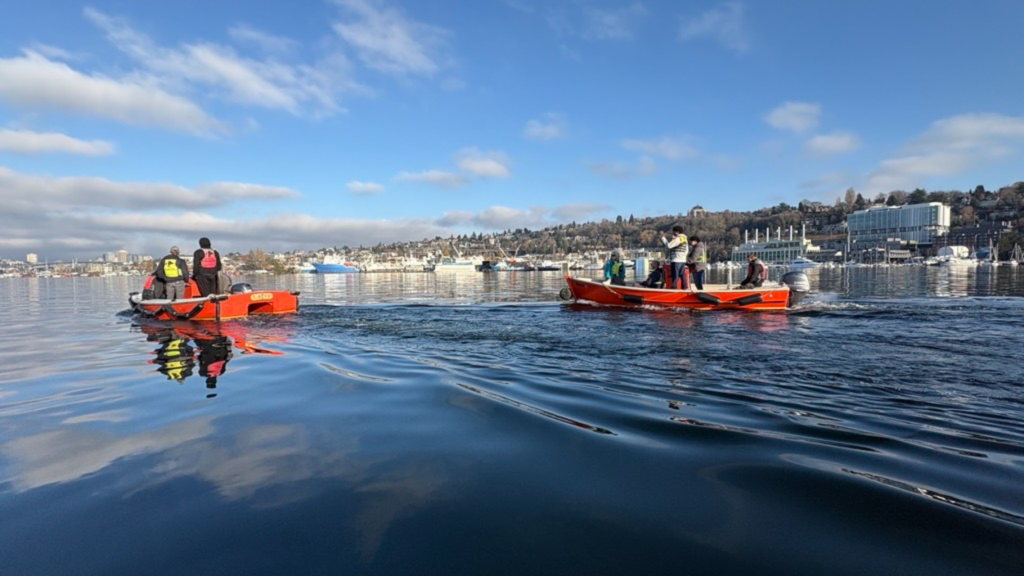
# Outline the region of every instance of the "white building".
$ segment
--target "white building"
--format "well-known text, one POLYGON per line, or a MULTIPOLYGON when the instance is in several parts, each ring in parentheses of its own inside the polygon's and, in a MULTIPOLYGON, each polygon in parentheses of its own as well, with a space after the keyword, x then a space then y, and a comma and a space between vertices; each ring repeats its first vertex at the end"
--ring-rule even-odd
POLYGON ((950 207, 941 203, 934 202, 930 203, 897 206, 878 206, 856 211, 846 217, 851 242, 878 242, 896 238, 907 241, 915 242, 919 245, 932 245, 936 236, 946 235, 950 228, 951 214, 950 207))

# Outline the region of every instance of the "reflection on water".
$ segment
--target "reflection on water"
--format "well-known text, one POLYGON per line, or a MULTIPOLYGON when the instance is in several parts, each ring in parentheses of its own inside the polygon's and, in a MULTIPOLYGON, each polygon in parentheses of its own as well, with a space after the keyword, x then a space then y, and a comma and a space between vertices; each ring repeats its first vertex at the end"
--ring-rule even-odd
POLYGON ((1024 415, 1019 364, 1010 360, 1024 345, 1024 294, 1019 270, 888 269, 812 270, 814 294, 794 312, 774 313, 607 308, 558 303, 559 273, 325 275, 251 279, 259 287, 301 290, 299 314, 215 323, 146 321, 122 313, 132 279, 0 280, 0 324, 0 552, 5 573, 233 573, 486 574, 676 572, 681 565, 696 573, 843 574, 884 573, 1024 574, 1024 500, 1024 415))

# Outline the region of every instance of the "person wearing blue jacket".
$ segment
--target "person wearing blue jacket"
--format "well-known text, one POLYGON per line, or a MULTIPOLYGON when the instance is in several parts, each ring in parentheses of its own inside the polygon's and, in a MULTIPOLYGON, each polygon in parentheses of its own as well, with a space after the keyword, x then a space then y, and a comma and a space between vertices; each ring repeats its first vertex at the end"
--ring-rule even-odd
POLYGON ((625 265, 621 258, 621 252, 617 249, 612 252, 611 256, 604 266, 604 278, 606 283, 610 283, 614 285, 625 286, 625 265))

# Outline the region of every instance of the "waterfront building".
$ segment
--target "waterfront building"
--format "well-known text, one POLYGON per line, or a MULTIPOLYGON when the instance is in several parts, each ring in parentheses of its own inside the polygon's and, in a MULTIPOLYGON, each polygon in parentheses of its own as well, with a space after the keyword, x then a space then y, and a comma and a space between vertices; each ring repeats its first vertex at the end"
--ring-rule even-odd
POLYGON ((987 222, 972 226, 967 226, 954 229, 944 236, 937 239, 933 247, 937 249, 948 246, 965 246, 974 251, 986 249, 990 246, 998 246, 1003 235, 1012 234, 1014 230, 1012 223, 1003 221, 1001 222, 987 222))
POLYGON ((847 218, 847 222, 850 242, 874 243, 897 239, 914 242, 919 245, 933 245, 936 238, 949 233, 951 217, 950 207, 941 202, 896 206, 875 206, 851 213, 847 218))
POLYGON ((794 238, 794 232, 792 226, 789 231, 788 239, 783 239, 781 229, 776 230, 775 239, 772 239, 770 230, 765 230, 764 241, 760 240, 760 231, 755 231, 754 241, 750 242, 748 233, 744 243, 732 249, 731 262, 746 265, 748 255, 754 253, 764 262, 770 264, 788 264, 799 258, 804 258, 816 261, 821 261, 820 247, 814 245, 811 240, 806 239, 803 229, 799 238, 794 238))
POLYGON ((38 255, 34 253, 28 253, 26 256, 26 262, 30 264, 37 264, 38 262, 38 255))

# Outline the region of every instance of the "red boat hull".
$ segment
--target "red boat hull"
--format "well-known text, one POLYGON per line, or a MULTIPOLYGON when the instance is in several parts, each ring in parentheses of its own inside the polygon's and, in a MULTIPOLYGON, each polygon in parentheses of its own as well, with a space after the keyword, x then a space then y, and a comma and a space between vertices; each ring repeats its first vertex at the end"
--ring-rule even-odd
MULTIPOLYGON (((187 298, 171 301, 162 299, 142 300, 136 292, 128 297, 133 312, 159 320, 186 320, 217 321, 259 314, 283 314, 297 311, 299 293, 282 290, 254 290, 254 291, 212 295, 200 298, 187 298)), ((194 282, 190 282, 186 289, 186 296, 195 292, 194 282)))
POLYGON ((655 289, 636 286, 615 286, 587 279, 566 276, 568 299, 605 305, 626 307, 651 306, 705 310, 739 309, 744 310, 784 310, 789 306, 790 296, 790 287, 784 284, 751 289, 729 289, 725 286, 708 286, 702 291, 655 289))

